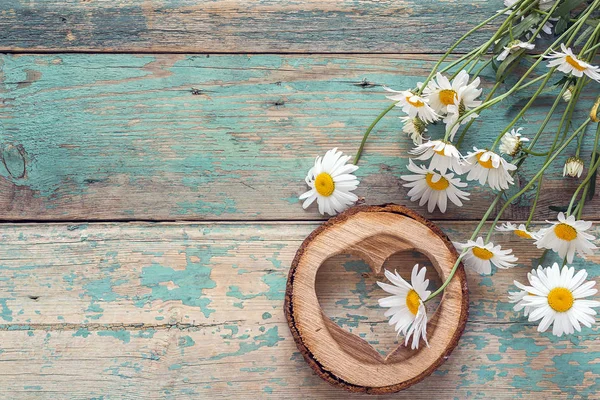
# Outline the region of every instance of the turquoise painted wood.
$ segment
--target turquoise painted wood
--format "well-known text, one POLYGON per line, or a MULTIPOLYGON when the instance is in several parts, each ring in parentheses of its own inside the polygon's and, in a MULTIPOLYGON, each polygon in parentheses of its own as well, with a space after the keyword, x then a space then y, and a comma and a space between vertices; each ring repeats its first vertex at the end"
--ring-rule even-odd
MULTIPOLYGON (((296 198, 307 189, 303 179, 316 156, 335 146, 353 155, 368 124, 389 104, 380 85, 403 89, 413 87, 431 69, 435 56, 322 56, 236 55, 206 56, 180 55, 109 55, 58 54, 52 55, 11 55, 1 57, 0 85, 5 102, 0 110, 1 143, 6 166, 0 165, 0 218, 14 220, 241 220, 322 219, 315 207, 304 213, 296 198), (373 87, 359 85, 365 78, 373 87)), ((413 143, 401 133, 400 110, 388 116, 371 136, 357 175, 363 181, 357 193, 371 204, 394 202, 409 205, 400 175, 406 173, 407 155, 413 143)), ((501 125, 517 112, 530 93, 522 93, 506 101, 494 112, 484 113, 474 126, 462 150, 491 145, 501 125)), ((548 205, 568 202, 570 192, 556 189, 573 189, 578 182, 562 179, 562 166, 569 151, 548 172, 540 202, 540 219, 550 217, 548 205)), ((492 194, 475 183, 469 207, 431 215, 440 219, 480 219, 492 194)), ((524 135, 530 135, 545 116, 542 112, 550 99, 542 98, 540 105, 523 119, 524 135)), ((528 218, 528 195, 504 214, 509 219, 528 218)), ((525 165, 518 181, 524 185, 542 164, 535 160, 525 165)), ((550 145, 559 116, 559 112, 540 141, 542 147, 550 145)), ((589 93, 575 118, 583 121, 594 93, 589 93)), ((599 203, 596 199, 588 204, 588 216, 597 216, 599 203)), ((431 135, 442 135, 442 126, 430 128, 431 135)), ((483 80, 488 88, 493 79, 484 74, 483 80)), ((589 145, 582 156, 589 157, 589 145)))
MULTIPOLYGON (((226 398, 356 398, 321 381, 304 362, 289 334, 282 307, 287 271, 300 242, 324 219, 312 208, 303 212, 296 198, 306 189, 303 179, 315 156, 334 146, 353 154, 366 127, 388 104, 381 85, 406 90, 424 78, 438 57, 461 34, 502 7, 502 1, 368 0, 327 2, 310 0, 296 2, 223 0, 81 0, 5 0, 0 2, 0 220, 0 385, 0 398, 171 399, 226 398)), ((485 277, 469 273, 471 308, 467 329, 453 355, 433 376, 403 393, 382 398, 442 399, 593 399, 600 392, 598 326, 564 339, 536 332, 536 326, 512 311, 505 296, 536 262, 541 253, 529 243, 496 233, 491 239, 515 250, 520 266, 485 277)), ((397 340, 375 302, 382 294, 362 261, 343 255, 329 261, 319 274, 317 288, 323 309, 336 323, 369 341, 379 352, 389 350, 397 340)), ((402 135, 398 111, 385 118, 369 140, 358 173, 362 185, 357 192, 369 204, 396 202, 424 212, 407 200, 400 176, 405 170, 410 141, 402 135)), ((474 185, 468 206, 431 215, 454 241, 467 238, 489 203, 491 194, 474 185)), ((475 123, 462 151, 489 144, 499 126, 513 117, 530 93, 521 93, 475 123)), ((536 219, 553 218, 547 206, 564 203, 577 181, 561 179, 562 157, 548 170, 536 219)), ((399 254, 386 266, 404 271, 415 262, 428 263, 420 254, 399 254)), ((530 196, 510 206, 504 218, 520 221, 528 216, 530 196)), ((537 107, 522 120, 526 137, 544 117, 537 107)), ((598 280, 598 254, 576 262, 598 280)), ((598 221, 600 204, 597 196, 586 204, 585 218, 598 221)), ((525 167, 516 185, 523 185, 540 166, 536 161, 525 167)), ((590 91, 575 118, 584 119, 596 92, 590 91)), ((483 40, 478 35, 456 51, 463 52, 483 40)), ((542 145, 549 145, 556 119, 541 139, 542 145)), ((482 77, 486 90, 492 81, 489 72, 482 77)), ((553 99, 544 96, 538 103, 543 108, 553 99)), ((588 143, 582 156, 589 157, 588 143)))
MULTIPOLYGON (((278 223, 198 224, 183 223, 30 224, 5 225, 1 232, 0 269, 0 397, 87 398, 97 397, 166 399, 253 397, 296 397, 299 392, 308 398, 360 398, 323 383, 302 360, 287 327, 282 307, 288 268, 299 244, 318 224, 282 222, 278 223)), ((495 270, 491 277, 468 273, 471 306, 466 332, 447 362, 431 377, 402 394, 388 397, 461 399, 558 398, 591 399, 600 391, 598 325, 566 339, 536 332, 536 326, 514 312, 507 300, 507 291, 514 290, 513 279, 522 280, 540 252, 528 241, 506 234, 494 234, 494 241, 513 248, 522 265, 511 270, 495 270)), ((360 259, 337 257, 324 266, 317 279, 317 292, 325 313, 341 326, 369 341, 378 350, 385 351, 395 344, 396 335, 384 321, 376 299, 384 295, 366 266, 360 259)), ((405 252, 385 265, 406 274, 414 261, 424 262, 422 256, 405 252)), ((446 222, 441 227, 455 240, 465 240, 473 224, 446 222)), ((600 261, 597 254, 584 262, 577 258, 576 268, 587 267, 596 280, 600 271, 591 267, 600 261)))
MULTIPOLYGON (((275 0, 206 0, 133 0, 125 1, 97 0, 91 1, 65 0, 2 0, 0 6, 0 51, 89 51, 113 52, 257 53, 261 52, 308 53, 442 53, 463 33, 495 13, 502 5, 501 1, 472 0, 454 1, 418 0, 399 1, 389 0, 356 0, 326 1, 310 0, 283 3, 275 0), (416 33, 422 40, 417 43, 413 40, 416 33)), ((480 36, 466 42, 459 50, 463 50, 482 40, 480 36)), ((493 27, 484 30, 489 33, 493 27)))

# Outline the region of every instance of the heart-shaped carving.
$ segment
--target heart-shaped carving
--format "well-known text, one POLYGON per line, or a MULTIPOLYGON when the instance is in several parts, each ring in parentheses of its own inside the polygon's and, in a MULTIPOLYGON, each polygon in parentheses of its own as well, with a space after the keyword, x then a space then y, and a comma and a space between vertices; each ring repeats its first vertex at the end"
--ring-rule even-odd
MULTIPOLYGON (((398 347, 403 345, 402 337, 398 338, 393 327, 388 324, 387 319, 384 315, 385 310, 378 305, 378 299, 390 296, 377 285, 376 281, 386 281, 382 273, 375 273, 365 261, 358 257, 350 254, 340 254, 328 259, 322 264, 317 273, 316 284, 316 291, 322 310, 330 319, 334 323, 349 333, 359 337, 373 347, 384 360, 393 352, 398 353, 398 347)), ((409 280, 412 268, 416 263, 428 269, 427 277, 430 281, 429 289, 433 291, 440 286, 441 280, 427 257, 418 251, 402 251, 392 255, 383 263, 383 268, 393 271, 397 271, 402 276, 409 280)), ((439 296, 426 304, 428 311, 428 315, 433 315, 439 303, 439 296)))
POLYGON ((449 239, 433 224, 407 209, 396 205, 364 206, 355 207, 330 220, 309 235, 297 253, 290 270, 286 292, 285 310, 289 326, 298 347, 311 367, 324 379, 333 384, 355 391, 365 391, 371 393, 386 393, 400 390, 414 384, 433 372, 441 364, 456 345, 465 325, 468 311, 468 294, 465 274, 461 266, 446 289, 437 310, 428 318, 427 335, 431 348, 422 347, 415 351, 399 345, 385 357, 372 347, 368 342, 336 324, 324 312, 317 296, 317 278, 320 268, 327 264, 327 260, 343 254, 351 254, 365 261, 376 276, 381 275, 385 262, 392 263, 393 255, 414 251, 419 251, 427 257, 442 281, 447 277, 458 256, 449 239))

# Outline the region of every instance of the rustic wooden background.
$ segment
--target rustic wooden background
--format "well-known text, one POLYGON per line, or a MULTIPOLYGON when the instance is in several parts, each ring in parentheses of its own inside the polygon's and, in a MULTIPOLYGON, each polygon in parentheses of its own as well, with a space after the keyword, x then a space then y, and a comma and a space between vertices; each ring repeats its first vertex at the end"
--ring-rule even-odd
MULTIPOLYGON (((4 0, 0 2, 0 220, 0 398, 96 399, 233 398, 359 398, 323 383, 302 360, 289 333, 282 310, 287 271, 299 243, 324 219, 313 209, 303 211, 296 197, 305 190, 303 179, 315 156, 334 146, 353 154, 367 125, 387 104, 381 85, 408 89, 427 74, 437 58, 459 35, 503 6, 501 1, 352 0, 283 2, 272 0, 4 0)), ((493 239, 514 247, 522 266, 486 277, 470 273, 471 309, 466 332, 451 357, 431 378, 389 398, 426 399, 598 398, 600 388, 600 347, 597 327, 563 339, 537 333, 535 326, 513 312, 505 297, 514 279, 522 279, 541 252, 498 233, 493 239)), ((322 268, 318 289, 324 309, 340 325, 363 336, 382 353, 392 348, 395 338, 375 302, 383 294, 362 261, 341 255, 322 268)), ((397 113, 384 120, 368 144, 358 175, 362 183, 357 193, 368 203, 408 203, 399 175, 404 171, 409 140, 402 136, 397 113)), ((475 187, 468 206, 430 215, 455 240, 465 240, 489 203, 490 193, 475 187)), ((552 217, 548 204, 563 204, 575 182, 561 179, 561 159, 545 177, 537 221, 552 217)), ((466 145, 483 145, 523 102, 527 95, 504 102, 501 110, 478 119, 466 145)), ((511 206, 505 218, 522 221, 529 213, 529 197, 511 206)), ((420 256, 406 253, 391 260, 389 266, 403 270, 420 256)), ((598 255, 575 264, 588 267, 592 276, 598 276, 598 255)), ((598 195, 586 207, 585 218, 598 220, 598 195)), ((534 111, 526 116, 526 124, 539 124, 544 114, 534 111)), ((537 165, 531 165, 520 176, 520 184, 537 165)), ((476 37, 459 49, 460 53, 477 41, 476 37)))

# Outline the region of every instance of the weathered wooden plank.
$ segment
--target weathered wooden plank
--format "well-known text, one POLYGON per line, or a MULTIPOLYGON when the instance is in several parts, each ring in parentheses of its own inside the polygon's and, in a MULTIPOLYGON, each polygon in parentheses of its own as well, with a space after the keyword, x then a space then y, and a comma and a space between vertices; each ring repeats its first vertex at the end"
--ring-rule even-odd
MULTIPOLYGON (((282 304, 287 271, 299 243, 317 225, 310 223, 220 224, 128 224, 3 224, 0 255, 0 396, 93 397, 118 391, 125 398, 186 398, 196 396, 291 396, 345 398, 349 395, 331 387, 315 376, 297 352, 283 315, 282 304)), ((535 326, 513 312, 505 297, 515 278, 521 280, 540 252, 526 242, 495 233, 494 240, 514 248, 522 266, 486 277, 468 273, 471 303, 468 327, 455 352, 436 374, 408 391, 412 398, 429 399, 444 392, 443 398, 532 398, 549 397, 590 398, 600 390, 597 365, 600 355, 597 326, 564 339, 536 333, 535 326)), ((375 285, 376 280, 361 261, 341 256, 324 266, 318 278, 318 294, 325 312, 343 327, 366 338, 377 349, 384 352, 394 346, 395 335, 383 319, 375 300, 385 294, 375 285)), ((474 224, 446 222, 441 226, 455 240, 464 240, 474 224)), ((405 254, 392 258, 387 266, 407 271, 415 260, 424 261, 419 255, 405 254)), ((598 254, 585 261, 577 260, 576 267, 586 266, 593 277, 599 277, 594 265, 600 261, 598 254)))
MULTIPOLYGON (((256 55, 216 56, 160 55, 154 56, 65 54, 3 56, 0 80, 3 100, 0 110, 1 146, 5 166, 0 164, 0 218, 6 220, 193 220, 216 219, 225 220, 320 219, 315 207, 304 213, 296 197, 307 189, 303 180, 315 156, 335 146, 354 154, 365 129, 387 104, 381 84, 403 89, 414 86, 432 68, 434 56, 296 56, 256 55), (376 86, 360 85, 364 78, 376 86)), ((357 193, 369 203, 408 202, 400 175, 406 171, 407 151, 413 144, 400 132, 399 111, 384 120, 369 140, 358 176, 362 183, 357 193)), ((489 145, 500 124, 506 123, 529 93, 509 98, 495 113, 483 113, 462 150, 489 145)), ((549 171, 540 200, 541 218, 548 217, 548 205, 565 202, 577 181, 561 179, 563 157, 549 171)), ((433 214, 434 218, 479 219, 492 195, 473 184, 471 200, 463 209, 452 208, 445 214, 433 214)), ((551 99, 542 98, 539 107, 526 115, 524 135, 531 134, 551 99)), ((507 212, 506 219, 527 218, 529 199, 527 195, 507 212)), ((540 164, 536 162, 525 168, 520 181, 523 185, 540 164)), ((588 204, 588 217, 597 217, 600 203, 596 198, 588 204)), ((541 140, 542 147, 551 143, 553 122, 541 140)), ((577 118, 587 114, 584 106, 577 118)), ((440 133, 442 126, 431 129, 440 133)))
MULTIPOLYGON (((446 2, 415 0, 400 2, 391 0, 377 1, 370 0, 325 2, 316 0, 307 0, 296 2, 226 0, 196 1, 180 0, 158 1, 135 0, 124 2, 115 2, 111 0, 91 1, 73 1, 47 0, 32 2, 25 0, 5 0, 0 3, 0 51, 65 51, 186 52, 217 53, 255 52, 396 53, 443 53, 454 41, 471 28, 493 15, 503 3, 478 0, 463 0, 459 2, 446 2)), ((480 39, 476 37, 460 49, 467 49, 480 39)))

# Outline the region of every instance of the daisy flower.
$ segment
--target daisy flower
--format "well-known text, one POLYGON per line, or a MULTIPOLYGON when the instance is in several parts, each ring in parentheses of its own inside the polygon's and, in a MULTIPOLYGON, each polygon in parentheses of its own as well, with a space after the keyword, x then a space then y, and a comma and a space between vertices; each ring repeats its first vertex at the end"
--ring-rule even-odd
POLYGON ((428 98, 431 106, 437 113, 446 113, 448 105, 458 105, 458 93, 461 88, 467 85, 469 76, 463 69, 453 80, 452 83, 444 76, 438 72, 435 78, 431 80, 423 90, 423 95, 428 98))
POLYGON ((507 58, 509 54, 514 53, 522 49, 526 49, 530 50, 535 48, 535 45, 531 43, 519 41, 520 40, 516 40, 509 43, 504 47, 502 52, 495 58, 499 61, 503 61, 507 58))
POLYGON ((590 327, 594 324, 596 312, 593 308, 600 307, 600 302, 586 299, 585 298, 596 294, 595 281, 586 281, 588 275, 585 269, 579 270, 575 275, 575 268, 566 266, 560 269, 556 262, 550 267, 543 269, 538 269, 537 274, 528 276, 530 285, 522 287, 528 294, 523 297, 523 304, 533 308, 529 315, 529 321, 536 321, 541 320, 538 327, 538 332, 544 332, 553 324, 552 334, 559 337, 565 334, 572 334, 576 330, 581 332, 581 324, 590 327))
POLYGON ((414 144, 418 146, 422 144, 424 139, 424 133, 427 132, 427 124, 417 117, 413 118, 407 116, 399 118, 403 121, 403 132, 407 134, 412 140, 414 144))
POLYGON ((529 141, 529 139, 521 136, 520 131, 524 128, 518 128, 516 131, 514 128, 509 132, 508 132, 501 138, 501 142, 499 148, 501 154, 507 154, 513 157, 517 155, 521 148, 523 143, 529 141))
POLYGON ((434 111, 428 103, 428 100, 415 94, 410 91, 396 91, 386 87, 383 88, 387 91, 396 94, 386 97, 389 99, 397 102, 395 106, 401 107, 404 112, 411 118, 419 117, 423 121, 427 123, 433 122, 439 119, 439 117, 434 111))
POLYGON ((427 316, 424 301, 428 298, 431 293, 427 288, 429 284, 429 280, 425 279, 426 273, 426 268, 419 269, 417 263, 413 268, 411 276, 411 283, 406 282, 397 272, 393 273, 385 269, 385 276, 393 285, 381 282, 376 282, 383 290, 393 295, 385 298, 379 299, 379 306, 389 308, 385 313, 385 317, 390 317, 389 322, 390 325, 395 325, 395 330, 398 334, 402 333, 405 337, 405 346, 407 345, 412 335, 411 349, 418 349, 420 340, 422 337, 429 348, 426 334, 427 316))
POLYGON ((465 167, 465 172, 469 172, 467 176, 467 180, 478 180, 482 186, 487 182, 491 188, 495 190, 508 189, 509 185, 515 182, 509 172, 517 169, 517 166, 507 161, 497 154, 491 151, 474 148, 475 151, 469 154, 466 158, 468 163, 465 167))
POLYGON ((574 91, 575 90, 575 86, 573 85, 571 85, 563 92, 562 97, 563 100, 568 103, 571 99, 574 91))
POLYGON ((588 254, 592 254, 596 246, 589 241, 596 240, 594 236, 585 232, 591 228, 593 222, 587 222, 583 220, 576 220, 573 215, 566 217, 562 212, 558 214, 558 222, 554 222, 550 227, 541 229, 537 234, 538 238, 535 243, 538 248, 550 249, 558 253, 561 258, 567 257, 567 263, 572 263, 576 251, 583 259, 588 254))
POLYGON ((563 176, 577 177, 578 179, 582 175, 584 167, 584 162, 578 157, 569 157, 565 163, 563 170, 563 176))
POLYGON ((465 243, 454 243, 455 247, 460 251, 467 250, 466 254, 462 257, 466 266, 481 274, 491 274, 491 264, 495 265, 497 268, 506 269, 514 267, 518 258, 513 255, 511 249, 502 250, 500 245, 495 245, 489 241, 486 245, 483 240, 480 236, 476 241, 469 240, 465 243))
POLYGON ((316 200, 318 205, 319 212, 323 215, 326 213, 330 215, 334 215, 344 210, 356 202, 358 198, 355 194, 350 192, 357 188, 359 182, 353 174, 359 167, 347 163, 351 156, 342 156, 343 153, 335 148, 330 150, 322 157, 317 157, 313 166, 309 171, 305 180, 307 184, 311 189, 300 196, 299 199, 304 200, 303 205, 304 210, 316 200))
POLYGON ((482 91, 479 87, 480 81, 479 77, 475 78, 470 84, 466 84, 468 80, 469 76, 465 71, 461 71, 454 80, 461 78, 465 83, 465 84, 458 89, 457 96, 458 98, 456 103, 448 106, 447 109, 447 114, 443 121, 446 125, 446 132, 449 133, 450 140, 453 140, 454 136, 458 130, 460 125, 464 125, 473 119, 478 117, 478 114, 474 113, 463 119, 458 124, 457 121, 474 108, 482 104, 482 102, 476 99, 480 95, 482 91))
POLYGON ((426 160, 431 159, 430 168, 438 171, 442 174, 445 174, 448 170, 456 172, 458 174, 462 173, 463 158, 457 148, 450 143, 440 140, 433 140, 422 144, 413 149, 409 153, 413 155, 417 155, 416 160, 426 160))
POLYGON ((496 231, 505 232, 514 232, 512 233, 521 238, 532 239, 538 239, 537 234, 530 231, 526 228, 524 224, 517 225, 510 222, 507 222, 502 225, 495 228, 496 231))
POLYGON ((553 67, 557 67, 558 70, 566 74, 571 74, 577 77, 582 77, 583 73, 593 80, 600 81, 600 68, 597 66, 593 66, 579 59, 575 56, 570 48, 568 48, 563 44, 561 44, 561 48, 562 52, 553 51, 551 54, 544 57, 551 60, 547 65, 549 68, 553 67))
POLYGON ((463 182, 458 178, 454 178, 454 173, 441 174, 425 167, 415 165, 413 161, 409 159, 409 163, 407 167, 410 171, 415 173, 415 175, 402 175, 401 179, 410 182, 402 186, 411 188, 408 194, 412 202, 420 199, 419 205, 422 206, 427 202, 429 213, 433 212, 437 204, 439 210, 443 213, 446 211, 448 198, 454 204, 460 207, 462 204, 461 200, 468 200, 469 193, 460 190, 459 187, 464 188, 468 184, 463 182))
MULTIPOLYGON (((510 303, 516 303, 512 309, 517 312, 524 310, 524 316, 528 316, 534 307, 525 303, 524 297, 532 294, 528 292, 526 286, 515 280, 514 283, 517 288, 522 289, 518 292, 509 292, 508 295, 510 303)), ((533 270, 527 274, 528 280, 530 282, 533 276, 538 276, 538 271, 545 269, 540 265, 537 270, 533 270)), ((548 267, 546 270, 550 268, 548 267)))

